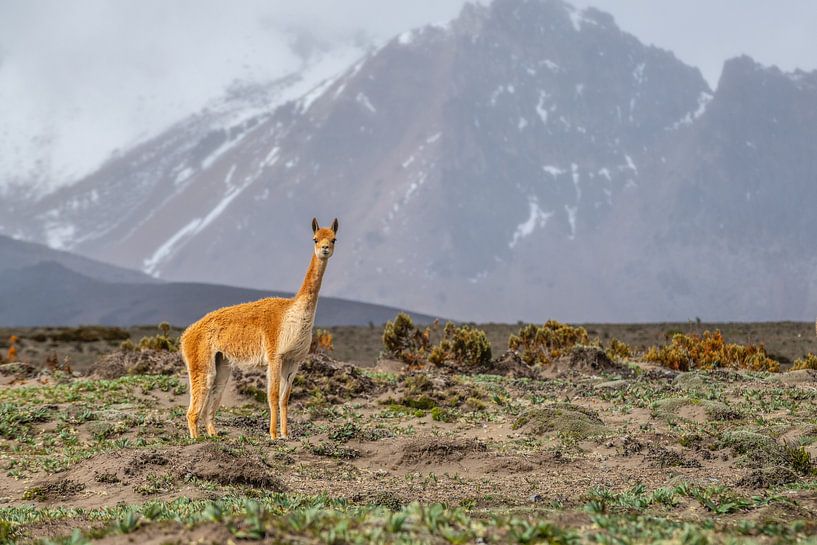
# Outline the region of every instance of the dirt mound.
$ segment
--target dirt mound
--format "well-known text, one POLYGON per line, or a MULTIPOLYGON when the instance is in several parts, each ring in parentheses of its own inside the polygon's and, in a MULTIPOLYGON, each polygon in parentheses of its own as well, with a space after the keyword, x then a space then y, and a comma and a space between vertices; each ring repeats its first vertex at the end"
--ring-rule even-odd
POLYGON ((23 500, 34 500, 42 502, 51 500, 64 499, 74 496, 86 488, 85 484, 64 478, 57 480, 46 480, 35 486, 26 490, 23 496, 23 500))
POLYGON ((658 468, 678 467, 689 468, 696 468, 702 465, 699 461, 693 458, 688 458, 681 453, 674 450, 659 446, 655 446, 650 448, 645 458, 658 468))
POLYGON ((817 370, 809 369, 800 369, 777 374, 772 374, 767 377, 765 381, 792 385, 813 383, 817 382, 817 370))
POLYGON ((140 452, 134 456, 124 468, 124 474, 128 476, 133 476, 143 474, 148 467, 155 466, 167 466, 170 460, 163 454, 159 452, 140 452))
POLYGON ((399 463, 405 465, 424 463, 426 464, 461 461, 470 454, 487 452, 487 446, 482 442, 476 439, 460 439, 431 437, 413 440, 404 446, 399 463))
POLYGON ((517 353, 511 350, 506 350, 499 358, 492 360, 489 364, 471 369, 469 371, 476 374, 490 374, 507 376, 513 378, 538 378, 540 374, 537 368, 531 366, 525 363, 517 353))
POLYGON ((257 455, 244 452, 239 453, 227 447, 212 443, 195 444, 185 450, 182 461, 176 465, 176 472, 186 478, 190 476, 224 485, 245 485, 264 489, 269 491, 280 492, 285 490, 283 483, 273 474, 273 470, 266 462, 257 455))
POLYGON ((739 463, 745 467, 756 469, 766 469, 776 466, 783 466, 804 475, 809 475, 813 472, 814 468, 810 455, 803 447, 795 444, 781 443, 768 436, 748 430, 737 430, 723 433, 720 440, 722 447, 729 447, 736 455, 740 456, 739 463))
MULTIPOLYGON (((338 404, 356 397, 366 397, 376 394, 378 390, 377 384, 365 375, 355 366, 338 362, 323 354, 313 354, 301 364, 293 382, 291 399, 301 399, 311 397, 324 397, 329 403, 338 404)), ((261 401, 266 402, 266 373, 265 369, 253 370, 241 370, 234 367, 232 373, 239 394, 261 401)))
POLYGON ((24 362, 13 362, 9 363, 4 363, 0 364, 0 376, 6 376, 13 377, 17 379, 23 379, 31 377, 35 375, 37 371, 35 367, 32 364, 24 362))
POLYGON ((436 407, 461 408, 467 411, 477 411, 483 409, 490 399, 490 395, 488 391, 475 384, 461 381, 449 374, 437 372, 420 371, 406 374, 400 377, 400 385, 402 389, 402 395, 396 400, 392 399, 388 402, 415 409, 430 410, 436 407))
POLYGON ((329 401, 333 403, 340 403, 353 397, 366 397, 377 393, 378 387, 374 381, 362 373, 360 369, 355 366, 338 362, 324 354, 314 354, 301 364, 293 386, 292 396, 297 399, 318 395, 323 395, 329 401))
POLYGON ((567 375, 575 373, 597 375, 603 373, 617 375, 623 378, 630 378, 636 375, 634 371, 624 364, 611 360, 604 350, 598 346, 576 345, 571 350, 569 354, 554 362, 552 369, 559 375, 567 375))
POLYGON ((180 447, 170 447, 159 450, 138 449, 113 453, 102 453, 81 462, 64 473, 61 481, 45 481, 27 492, 33 499, 43 500, 74 495, 87 487, 98 488, 100 484, 107 485, 110 494, 111 487, 137 493, 143 496, 165 493, 194 478, 224 485, 245 485, 277 492, 284 491, 285 487, 262 457, 256 454, 213 443, 199 443, 180 447))
POLYGON ((395 493, 388 490, 380 490, 376 491, 357 492, 348 499, 352 502, 361 505, 369 506, 374 505, 379 505, 387 508, 392 511, 399 511, 402 507, 410 502, 405 500, 395 493))
POLYGON ((551 432, 557 432, 575 439, 586 439, 590 437, 608 435, 610 431, 595 411, 568 403, 557 403, 528 410, 519 416, 512 426, 516 430, 520 430, 527 435, 536 436, 551 432))
POLYGON ((712 400, 702 400, 684 397, 672 397, 657 401, 653 404, 652 409, 656 416, 669 421, 679 419, 691 420, 700 422, 713 421, 724 421, 742 419, 743 415, 738 411, 721 402, 712 400))
POLYGON ((146 374, 153 375, 171 375, 185 372, 185 367, 180 355, 175 352, 145 349, 147 350, 125 351, 120 350, 104 355, 91 366, 89 373, 93 378, 113 379, 128 375, 146 374))
POLYGON ((780 466, 765 468, 755 470, 750 473, 736 482, 736 486, 754 489, 764 489, 776 486, 780 486, 792 483, 797 481, 801 478, 797 473, 788 468, 780 466))
POLYGON ((538 378, 540 375, 538 368, 525 363, 516 351, 507 350, 498 358, 483 364, 469 365, 447 360, 444 363, 435 365, 449 373, 483 374, 507 376, 513 378, 538 378))

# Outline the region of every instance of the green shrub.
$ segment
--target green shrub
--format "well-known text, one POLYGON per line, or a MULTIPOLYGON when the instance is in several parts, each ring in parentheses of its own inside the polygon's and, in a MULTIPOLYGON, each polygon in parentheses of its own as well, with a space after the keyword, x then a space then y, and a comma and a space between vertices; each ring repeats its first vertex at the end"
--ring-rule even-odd
POLYGON ((323 329, 316 329, 312 337, 310 349, 310 353, 320 353, 327 354, 334 351, 333 334, 327 330, 323 329))
MULTIPOLYGON (((167 322, 163 322, 158 325, 159 332, 157 335, 144 337, 138 342, 138 347, 143 350, 162 350, 172 352, 177 352, 179 348, 178 339, 170 338, 170 326, 167 322)), ((121 347, 127 343, 122 343, 121 347)))
POLYGON ((633 351, 631 347, 625 343, 615 338, 612 338, 606 352, 608 356, 611 360, 620 360, 627 359, 632 357, 633 351))
POLYGON ((809 352, 805 357, 795 360, 790 370, 799 370, 808 369, 817 370, 817 356, 809 352))
POLYGON ((425 360, 430 348, 430 327, 422 330, 415 326, 410 316, 402 312, 397 315, 393 321, 387 321, 382 338, 386 354, 391 357, 409 364, 418 364, 425 360))
POLYGON ((475 366, 488 364, 492 357, 490 344, 485 333, 481 330, 468 325, 458 326, 450 322, 445 325, 442 339, 438 345, 434 347, 428 360, 438 365, 448 362, 469 366, 475 366))
POLYGON ((567 353, 568 350, 579 344, 584 345, 590 344, 588 333, 584 328, 567 325, 554 320, 550 320, 540 327, 530 324, 522 327, 518 333, 509 337, 508 345, 509 349, 519 354, 522 360, 530 365, 545 365, 567 353))

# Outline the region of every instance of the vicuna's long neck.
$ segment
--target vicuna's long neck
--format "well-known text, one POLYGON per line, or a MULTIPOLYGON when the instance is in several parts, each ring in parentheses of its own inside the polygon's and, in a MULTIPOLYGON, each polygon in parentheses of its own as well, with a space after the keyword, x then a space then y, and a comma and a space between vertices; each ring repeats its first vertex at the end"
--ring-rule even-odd
POLYGON ((301 287, 295 297, 296 300, 301 300, 305 301, 307 311, 313 313, 315 312, 318 296, 327 262, 327 260, 320 259, 313 253, 311 260, 301 287))

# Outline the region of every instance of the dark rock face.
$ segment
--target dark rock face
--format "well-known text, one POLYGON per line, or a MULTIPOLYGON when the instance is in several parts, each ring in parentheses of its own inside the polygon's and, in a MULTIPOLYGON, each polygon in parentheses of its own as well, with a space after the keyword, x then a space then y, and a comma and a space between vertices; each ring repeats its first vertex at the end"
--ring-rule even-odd
POLYGON ((340 242, 324 282, 325 294, 390 304, 468 320, 541 321, 553 315, 563 320, 778 319, 809 318, 817 304, 817 284, 812 279, 817 195, 817 73, 783 73, 743 57, 727 62, 716 93, 709 89, 699 71, 621 31, 610 16, 594 9, 580 11, 558 0, 496 0, 489 6, 466 5, 459 17, 444 27, 428 27, 401 35, 305 97, 224 127, 209 112, 185 121, 105 165, 99 172, 52 197, 18 206, 2 228, 42 240, 61 235, 67 246, 87 255, 170 278, 292 290, 298 286, 310 254, 310 218, 341 218, 340 242))

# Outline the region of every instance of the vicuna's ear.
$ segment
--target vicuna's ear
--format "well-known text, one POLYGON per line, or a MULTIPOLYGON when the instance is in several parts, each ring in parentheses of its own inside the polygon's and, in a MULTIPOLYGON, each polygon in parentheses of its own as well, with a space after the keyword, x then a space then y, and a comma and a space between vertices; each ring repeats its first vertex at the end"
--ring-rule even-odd
POLYGON ((331 228, 334 233, 337 234, 339 224, 337 218, 335 218, 332 224, 331 228))
POLYGON ((316 233, 319 228, 319 225, 317 219, 313 217, 312 222, 312 226, 313 234, 316 233))

